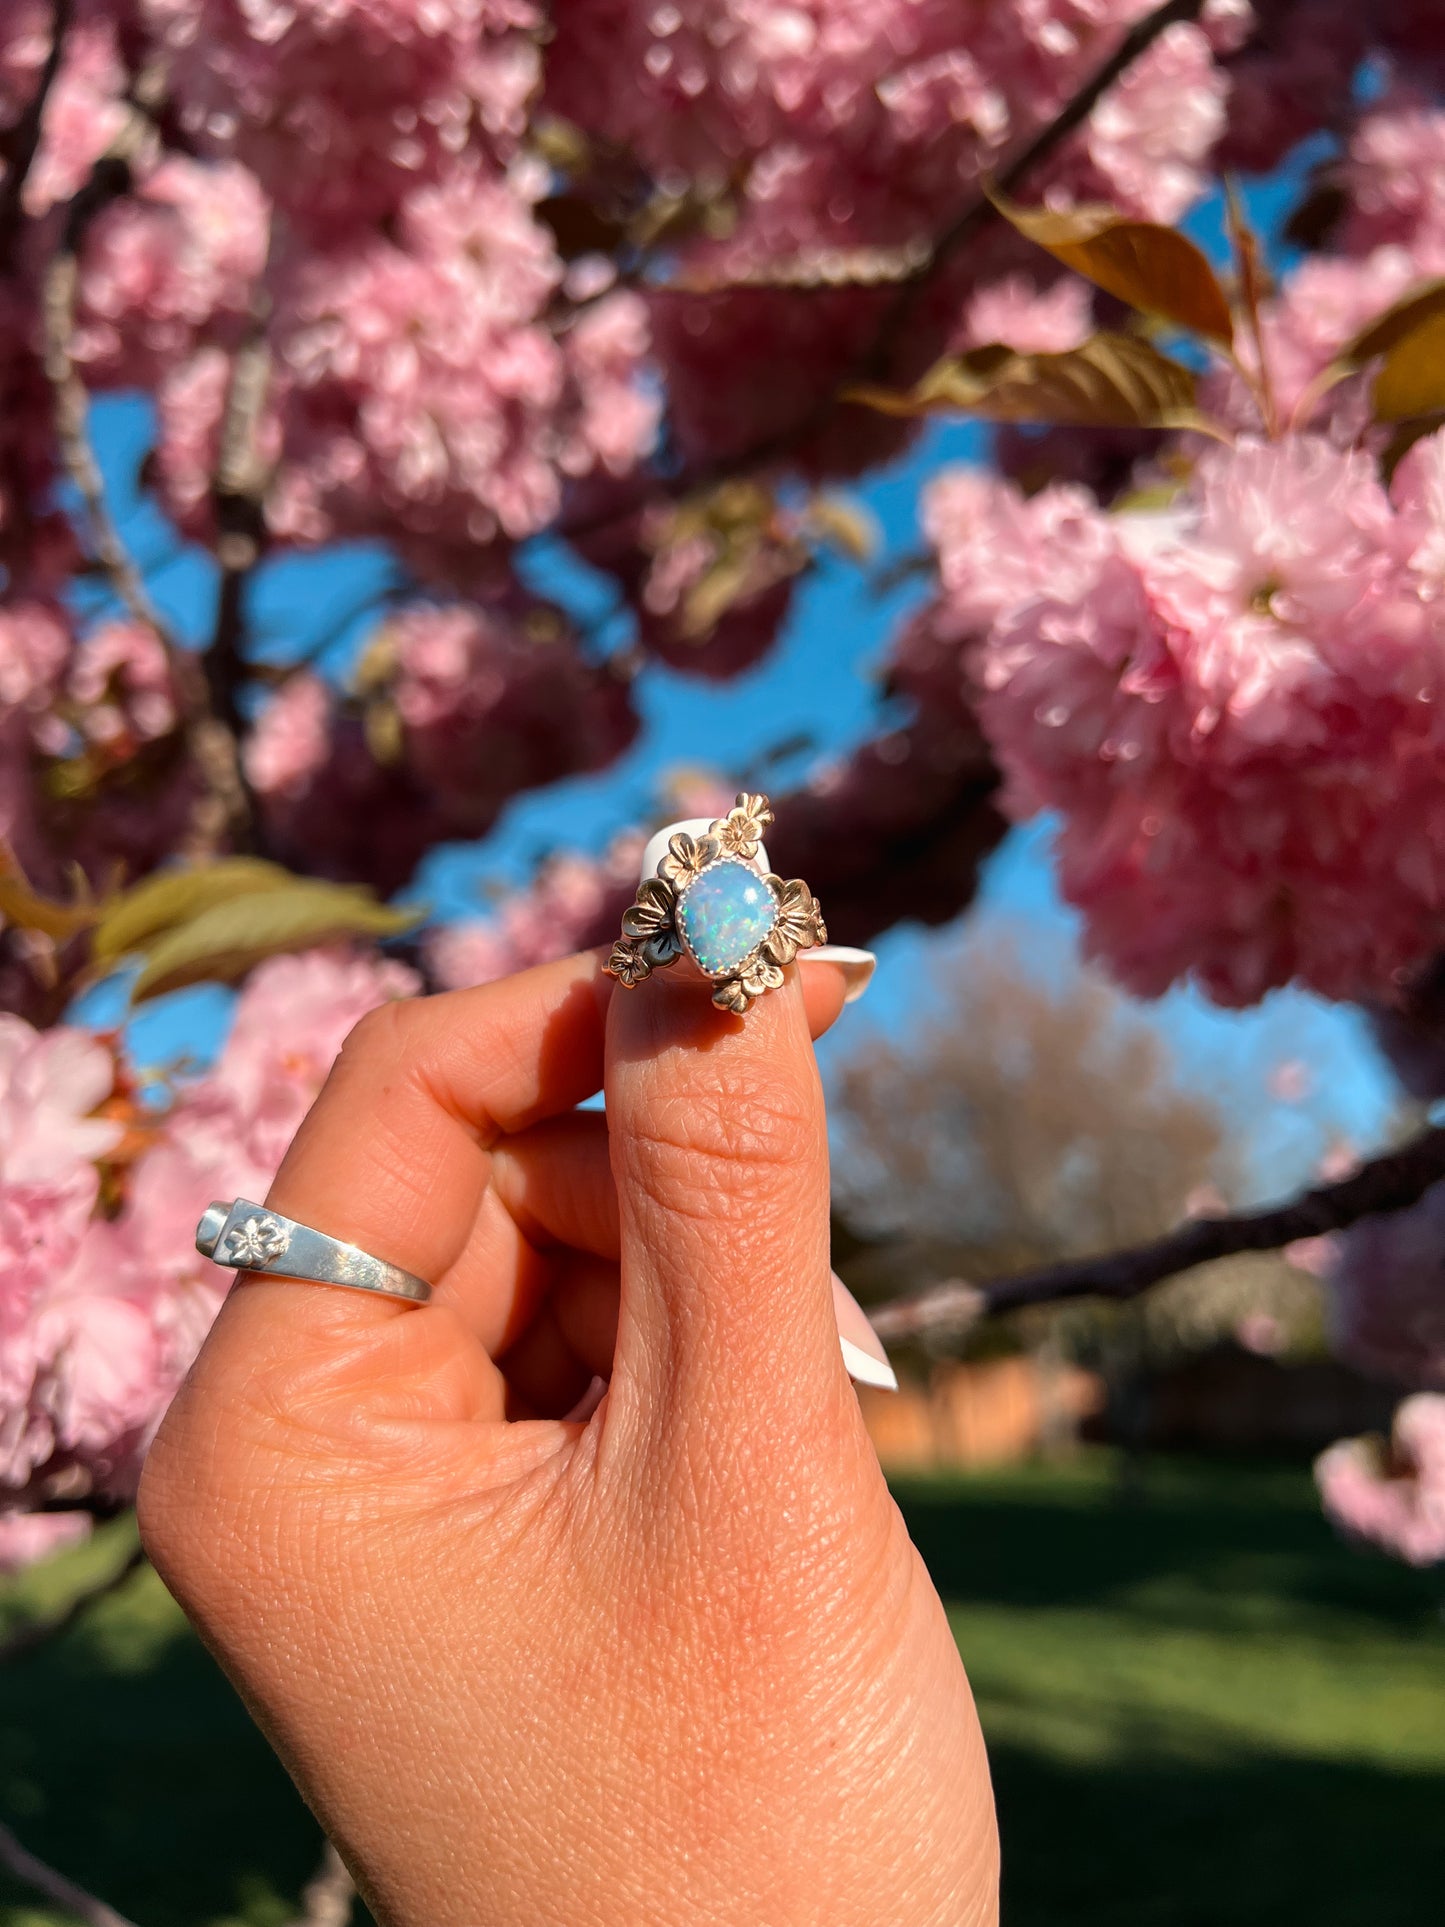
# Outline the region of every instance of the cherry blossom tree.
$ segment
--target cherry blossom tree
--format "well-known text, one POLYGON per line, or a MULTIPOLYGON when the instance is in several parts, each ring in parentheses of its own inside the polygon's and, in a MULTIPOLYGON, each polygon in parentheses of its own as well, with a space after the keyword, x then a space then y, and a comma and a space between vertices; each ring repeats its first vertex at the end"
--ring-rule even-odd
MULTIPOLYGON (((876 734, 815 768, 779 808, 774 858, 815 887, 841 940, 958 916, 1008 823, 1051 812, 1062 893, 1082 912, 1088 954, 1141 998, 1187 980, 1236 1007, 1289 983, 1368 1007, 1416 1095, 1445 1096, 1434 1009, 1445 936, 1445 15, 1426 0, 793 0, 10 0, 0 36, 0 1562, 29 1562, 130 1499, 148 1438, 217 1307, 218 1283, 191 1243, 199 1200, 260 1194, 351 1023, 379 1001, 483 980, 612 935, 634 884, 644 825, 597 852, 560 853, 484 918, 423 927, 392 900, 440 842, 484 838, 518 795, 614 764, 637 738, 653 666, 724 682, 776 647, 800 586, 828 553, 864 562, 863 525, 843 490, 910 446, 932 415, 992 423, 991 466, 937 472, 919 502, 929 587, 889 642, 876 734), (343 670, 259 648, 255 580, 270 562, 356 538, 385 546, 396 574, 343 670), (139 483, 181 542, 212 558, 215 603, 200 648, 174 631, 119 527, 95 452, 93 399, 141 392, 153 428, 139 483), (205 1073, 159 1075, 75 1011, 79 995, 119 970, 134 1004, 206 980, 238 986, 230 1035, 205 1073), (1315 164, 1274 259, 1241 214, 1234 178, 1275 171, 1306 142, 1315 164), (536 586, 540 543, 606 582, 620 617, 603 639, 536 586), (1228 207, 1228 259, 1211 260, 1174 225, 1209 196, 1228 207)), ((946 1285, 879 1312, 888 1333, 946 1343, 990 1307, 1092 1292, 1125 1297, 1206 1258, 1326 1235, 1340 1347, 1412 1390, 1391 1449, 1342 1446, 1320 1469, 1325 1502, 1345 1527, 1413 1559, 1445 1555, 1439 1389, 1445 1387, 1445 1133, 1436 1130, 1276 1211, 1191 1220, 1149 1245, 1016 1278, 946 1285)))

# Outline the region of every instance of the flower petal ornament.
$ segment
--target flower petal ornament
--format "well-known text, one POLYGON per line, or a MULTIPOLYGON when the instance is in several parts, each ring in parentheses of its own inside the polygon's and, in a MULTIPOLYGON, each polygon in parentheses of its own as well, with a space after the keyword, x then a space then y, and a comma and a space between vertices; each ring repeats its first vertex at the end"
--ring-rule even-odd
POLYGON ((827 943, 827 932, 818 903, 803 880, 785 880, 763 869, 760 858, 762 834, 774 818, 765 795, 740 792, 731 811, 711 822, 701 837, 680 829, 670 837, 654 874, 641 881, 634 904, 624 913, 622 931, 604 968, 628 989, 686 954, 713 985, 713 1002, 720 1009, 743 1015, 757 997, 783 984, 783 970, 802 950, 827 943))

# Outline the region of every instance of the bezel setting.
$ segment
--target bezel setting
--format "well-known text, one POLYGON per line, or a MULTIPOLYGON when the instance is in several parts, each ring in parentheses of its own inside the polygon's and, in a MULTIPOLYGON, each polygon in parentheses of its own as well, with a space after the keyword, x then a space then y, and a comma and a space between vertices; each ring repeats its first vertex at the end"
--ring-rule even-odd
POLYGON ((626 988, 633 988, 658 968, 668 967, 686 953, 702 975, 714 984, 713 1003, 721 1009, 742 1015, 759 996, 782 985, 784 970, 799 951, 827 941, 826 927, 817 901, 802 879, 786 880, 759 867, 757 860, 763 831, 774 819, 766 795, 739 792, 732 810, 712 821, 702 838, 681 830, 672 836, 654 875, 643 880, 623 920, 623 930, 603 968, 626 988), (696 953, 680 914, 682 902, 699 880, 724 865, 750 869, 771 892, 776 908, 770 930, 737 963, 711 970, 696 953))

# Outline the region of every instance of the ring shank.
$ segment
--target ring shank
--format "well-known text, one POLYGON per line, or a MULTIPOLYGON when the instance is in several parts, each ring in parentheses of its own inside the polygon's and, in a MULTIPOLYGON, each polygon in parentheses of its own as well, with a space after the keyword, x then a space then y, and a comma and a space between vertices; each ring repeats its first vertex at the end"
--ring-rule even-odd
POLYGON ((410 1272, 266 1207, 239 1198, 231 1203, 213 1202, 201 1220, 196 1237, 197 1249, 218 1265, 263 1276, 326 1284, 376 1293, 419 1304, 429 1301, 433 1287, 410 1272))

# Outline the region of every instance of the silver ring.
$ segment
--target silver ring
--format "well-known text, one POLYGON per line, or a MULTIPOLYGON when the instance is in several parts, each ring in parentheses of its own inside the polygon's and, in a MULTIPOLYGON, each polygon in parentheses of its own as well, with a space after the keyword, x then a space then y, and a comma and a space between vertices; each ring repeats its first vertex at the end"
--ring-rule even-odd
POLYGON ((433 1288, 421 1278, 316 1229, 300 1224, 265 1206, 241 1199, 210 1203, 195 1233, 197 1250, 220 1266, 271 1276, 335 1285, 383 1294, 419 1304, 429 1301, 433 1288))

